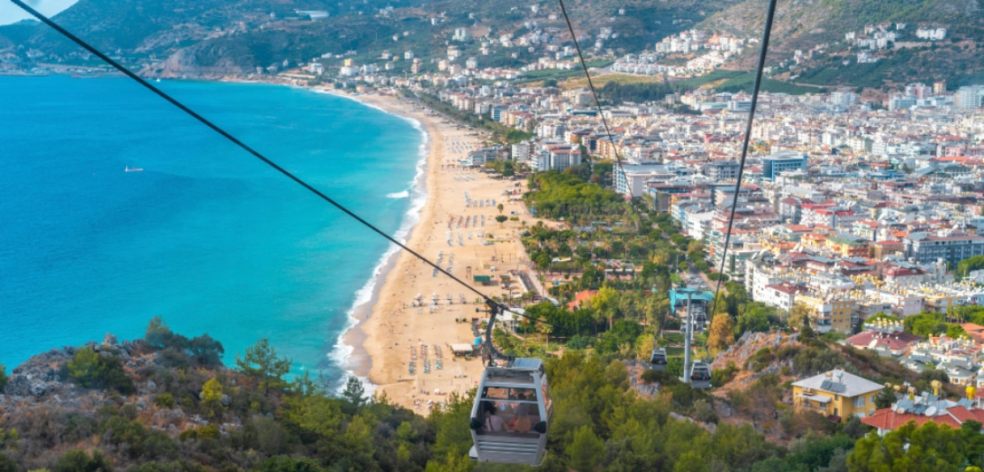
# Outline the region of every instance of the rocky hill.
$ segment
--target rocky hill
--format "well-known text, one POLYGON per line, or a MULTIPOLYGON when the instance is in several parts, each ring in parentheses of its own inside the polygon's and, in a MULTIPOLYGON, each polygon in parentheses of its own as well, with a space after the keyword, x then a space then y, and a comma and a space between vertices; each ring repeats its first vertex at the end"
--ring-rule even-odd
POLYGON ((290 365, 262 341, 237 360, 235 371, 221 365, 222 345, 205 335, 190 339, 172 332, 158 320, 153 321, 144 339, 120 343, 109 336, 101 343, 55 350, 31 358, 5 378, 0 374, 0 471, 38 470, 75 471, 321 470, 320 461, 344 465, 339 470, 420 469, 427 458, 428 441, 417 436, 428 429, 423 419, 408 411, 383 404, 372 404, 371 424, 361 385, 356 380, 341 398, 327 397, 306 377, 289 383, 282 379, 290 365), (365 452, 370 443, 375 444, 381 459, 365 452), (394 433, 399 426, 406 429, 398 442, 394 433))

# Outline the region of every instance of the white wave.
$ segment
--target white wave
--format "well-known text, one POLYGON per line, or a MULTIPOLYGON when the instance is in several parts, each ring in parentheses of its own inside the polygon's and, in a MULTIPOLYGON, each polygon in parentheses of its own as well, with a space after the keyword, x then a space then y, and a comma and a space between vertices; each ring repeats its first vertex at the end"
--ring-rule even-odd
MULTIPOLYGON (((391 243, 376 265, 370 278, 355 294, 355 299, 347 314, 348 320, 334 347, 327 356, 346 372, 344 379, 339 383, 338 394, 344 389, 348 378, 355 375, 351 359, 355 347, 345 342, 345 336, 348 331, 358 325, 359 321, 355 315, 358 311, 371 301, 376 292, 384 271, 394 260, 400 249, 397 245, 391 243)), ((404 216, 400 226, 394 235, 395 240, 405 244, 412 230, 419 221, 421 212, 426 202, 426 174, 429 137, 419 121, 389 112, 378 107, 366 104, 354 98, 342 95, 332 94, 338 96, 348 98, 367 106, 375 108, 408 121, 421 135, 421 142, 418 151, 418 160, 415 173, 409 190, 399 193, 408 195, 398 198, 412 197, 410 206, 404 216)), ((356 376, 362 381, 369 395, 377 388, 366 377, 356 376)))
POLYGON ((411 195, 410 194, 409 190, 405 190, 403 191, 390 193, 386 195, 386 198, 391 199, 403 199, 407 198, 411 195))

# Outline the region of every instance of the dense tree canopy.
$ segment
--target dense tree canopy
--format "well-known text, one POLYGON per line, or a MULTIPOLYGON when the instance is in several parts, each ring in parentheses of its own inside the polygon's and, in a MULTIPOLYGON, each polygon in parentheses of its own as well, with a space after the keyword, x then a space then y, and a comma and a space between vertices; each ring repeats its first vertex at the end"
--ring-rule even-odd
POLYGON ((847 462, 850 470, 858 472, 895 471, 915 472, 922 471, 930 472, 966 470, 969 466, 981 467, 984 463, 984 437, 980 432, 982 424, 968 420, 958 430, 930 422, 920 426, 910 423, 890 432, 883 437, 870 433, 858 441, 853 451, 848 455, 847 462))

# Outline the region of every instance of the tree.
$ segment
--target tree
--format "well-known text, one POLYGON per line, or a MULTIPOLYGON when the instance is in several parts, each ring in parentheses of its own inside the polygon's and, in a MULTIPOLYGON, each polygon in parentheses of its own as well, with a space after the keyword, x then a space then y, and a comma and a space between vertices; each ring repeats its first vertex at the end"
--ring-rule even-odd
POLYGON ((191 339, 187 344, 186 348, 189 354, 201 365, 213 367, 221 365, 221 357, 224 352, 224 348, 219 342, 207 335, 203 335, 191 339))
POLYGON ((905 329, 918 336, 928 336, 937 335, 943 333, 947 330, 947 325, 942 315, 935 313, 926 312, 905 318, 904 323, 905 329))
POLYGON ((265 460, 255 469, 259 472, 320 472, 324 470, 316 460, 305 458, 297 458, 289 456, 276 456, 265 460))
POLYGON ((501 224, 508 220, 508 217, 500 214, 495 216, 495 220, 500 224, 501 224))
POLYGON ((730 315, 722 312, 717 314, 712 318, 709 330, 708 343, 708 347, 712 352, 716 352, 727 349, 734 342, 734 324, 730 315))
POLYGON ((763 332, 768 331, 771 325, 771 315, 775 312, 772 308, 753 302, 745 305, 745 311, 738 316, 736 327, 736 335, 740 335, 746 332, 763 332))
POLYGON ((364 405, 366 403, 365 390, 363 383, 356 376, 349 376, 345 389, 342 393, 342 397, 353 407, 353 412, 364 405))
POLYGON ((787 325, 793 329, 800 330, 809 323, 809 318, 811 311, 809 307, 801 303, 795 303, 789 312, 787 319, 787 325))
POLYGON ((279 357, 270 345, 268 340, 264 338, 254 345, 248 348, 243 358, 237 357, 236 362, 237 367, 241 372, 257 381, 264 396, 270 388, 278 388, 284 385, 283 376, 290 371, 290 359, 279 357))
POLYGON ((896 397, 891 388, 886 387, 878 393, 874 400, 876 407, 880 409, 889 407, 896 401, 896 397))
POLYGON ((288 399, 285 417, 287 421, 306 433, 328 438, 336 436, 339 432, 344 415, 341 408, 341 401, 319 395, 303 397, 293 397, 288 399))
POLYGON ((574 433, 573 440, 568 449, 569 462, 572 468, 580 472, 586 472, 595 470, 599 463, 599 459, 604 452, 604 444, 602 440, 597 437, 590 426, 584 425, 577 429, 574 433))
POLYGON ((643 360, 644 362, 648 362, 656 343, 653 335, 649 333, 645 333, 638 336, 635 343, 636 347, 636 357, 643 360))
POLYGON ((152 347, 159 349, 166 347, 168 341, 173 335, 172 331, 167 327, 160 316, 156 316, 151 319, 146 330, 144 340, 152 347))
POLYGON ((975 256, 962 260, 957 264, 955 272, 956 275, 961 278, 966 277, 970 272, 981 269, 984 269, 984 255, 980 256, 975 256))
POLYGON ((2 393, 5 387, 8 382, 8 377, 5 370, 5 366, 2 364, 0 364, 0 393, 2 393))
POLYGON ((59 458, 52 470, 54 472, 109 472, 112 470, 108 463, 99 451, 94 451, 91 456, 83 450, 71 450, 59 458))
POLYGON ((673 470, 675 472, 703 472, 711 470, 708 458, 705 454, 694 450, 688 450, 680 456, 675 463, 673 470))
POLYGON ((613 319, 617 309, 616 304, 619 294, 614 288, 607 286, 601 286, 596 295, 591 299, 589 303, 591 307, 599 317, 607 317, 609 329, 613 326, 613 319))
POLYGON ((850 470, 859 472, 876 471, 918 471, 961 470, 968 466, 981 466, 984 452, 984 439, 980 434, 981 424, 973 421, 966 421, 958 430, 930 422, 917 426, 911 422, 881 437, 872 433, 858 440, 853 451, 848 457, 847 463, 850 470))
POLYGON ((504 205, 501 203, 500 202, 497 206, 497 209, 500 214, 503 213, 504 209, 504 205))
POLYGON ((214 416, 221 411, 222 406, 223 388, 221 383, 216 377, 212 377, 203 384, 202 389, 199 396, 203 407, 207 410, 210 416, 214 416))

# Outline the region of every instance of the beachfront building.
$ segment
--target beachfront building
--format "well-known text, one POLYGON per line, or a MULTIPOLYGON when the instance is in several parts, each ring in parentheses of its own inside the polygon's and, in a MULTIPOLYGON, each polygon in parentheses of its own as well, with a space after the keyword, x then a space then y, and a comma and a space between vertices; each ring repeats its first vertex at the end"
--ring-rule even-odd
POLYGON ((478 167, 484 165, 486 162, 495 161, 500 150, 500 146, 497 145, 493 146, 481 148, 469 152, 467 157, 461 163, 467 166, 478 167))
POLYGON ((792 383, 793 403, 796 411, 813 411, 826 416, 844 418, 854 416, 863 417, 874 413, 876 409, 874 401, 876 395, 882 390, 883 386, 864 378, 844 371, 840 369, 836 369, 792 383))

